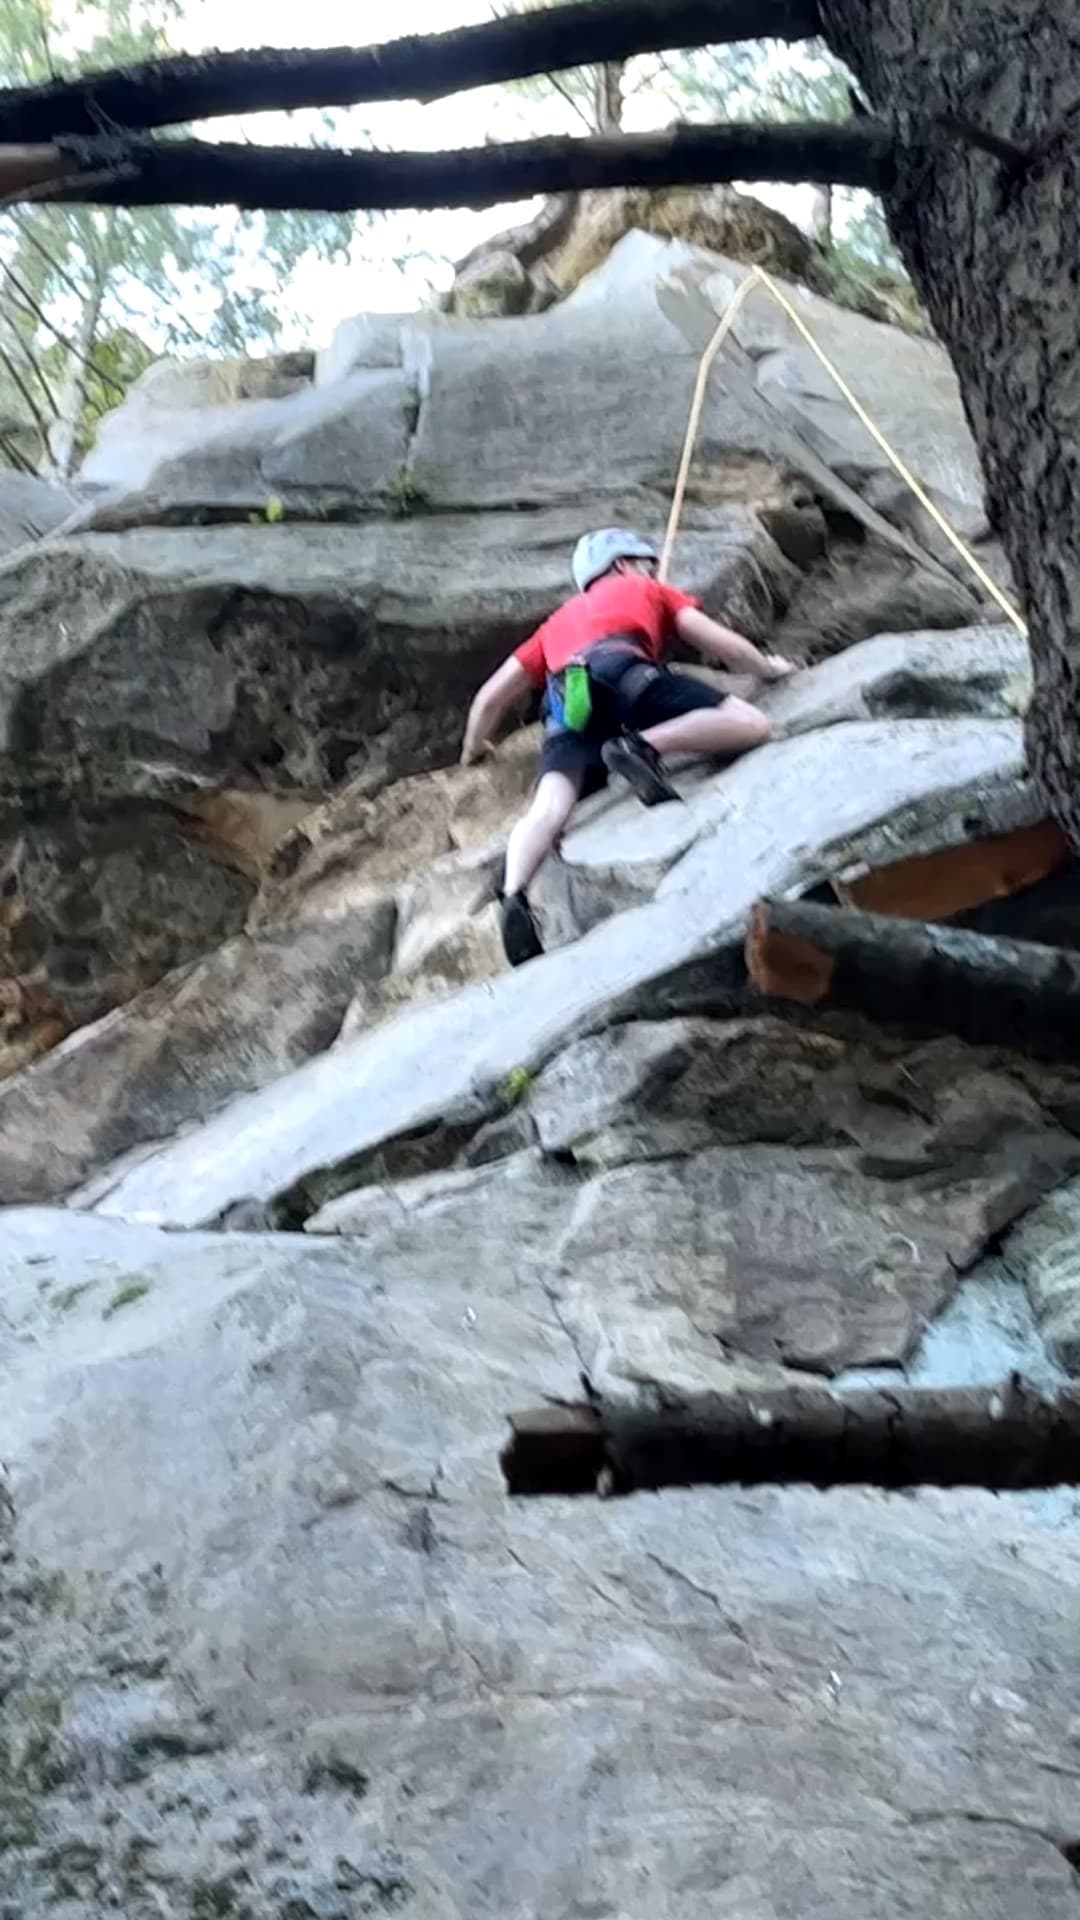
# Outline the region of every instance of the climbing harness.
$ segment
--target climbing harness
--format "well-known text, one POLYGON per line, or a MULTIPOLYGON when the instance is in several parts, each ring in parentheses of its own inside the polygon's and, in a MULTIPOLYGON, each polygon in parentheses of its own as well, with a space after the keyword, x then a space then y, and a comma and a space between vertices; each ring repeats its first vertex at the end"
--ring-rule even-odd
POLYGON ((584 733, 592 717, 592 702, 590 677, 587 665, 584 661, 570 663, 565 672, 563 691, 563 720, 566 727, 575 732, 584 733))
POLYGON ((1022 635, 1029 633, 1023 617, 954 528, 879 429, 784 292, 764 269, 756 265, 735 291, 701 357, 661 556, 659 578, 668 578, 672 552, 679 527, 711 369, 742 306, 754 288, 760 285, 780 306, 897 473, 983 587, 1022 635))
POLYGON ((623 713, 628 712, 645 689, 661 676, 662 670, 644 656, 632 639, 613 636, 595 643, 558 673, 549 677, 547 689, 548 720, 554 727, 582 733, 588 729, 596 710, 595 694, 599 693, 601 704, 616 702, 623 713))

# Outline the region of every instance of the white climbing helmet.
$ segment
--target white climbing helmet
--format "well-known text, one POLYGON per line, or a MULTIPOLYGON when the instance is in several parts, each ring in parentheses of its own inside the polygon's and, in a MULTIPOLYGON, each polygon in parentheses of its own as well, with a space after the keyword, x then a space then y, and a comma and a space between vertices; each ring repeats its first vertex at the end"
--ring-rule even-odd
POLYGON ((609 527, 586 533, 576 544, 572 559, 572 577, 579 592, 584 592, 597 580, 607 573, 619 558, 640 558, 658 561, 659 555, 653 544, 635 532, 622 528, 609 527))

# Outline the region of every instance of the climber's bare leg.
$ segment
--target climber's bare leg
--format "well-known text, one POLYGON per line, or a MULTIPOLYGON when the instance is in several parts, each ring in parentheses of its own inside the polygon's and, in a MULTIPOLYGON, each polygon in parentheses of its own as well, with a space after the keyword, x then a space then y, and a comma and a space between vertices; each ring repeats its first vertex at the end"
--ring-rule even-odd
POLYGON ((642 738, 662 756, 682 754, 703 755, 727 758, 735 757, 767 742, 773 735, 772 723, 767 716, 749 703, 729 696, 720 707, 703 707, 642 730, 642 738))
POLYGON ((577 803, 581 785, 581 776, 551 770, 540 778, 528 810, 513 828, 508 841, 504 880, 504 892, 508 897, 525 891, 541 866, 558 842, 577 803))

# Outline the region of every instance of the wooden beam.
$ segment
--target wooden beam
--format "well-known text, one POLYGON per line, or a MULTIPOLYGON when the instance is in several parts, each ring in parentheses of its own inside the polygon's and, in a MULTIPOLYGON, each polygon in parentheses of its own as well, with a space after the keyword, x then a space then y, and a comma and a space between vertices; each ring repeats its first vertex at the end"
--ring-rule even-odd
POLYGON ((808 903, 765 900, 755 906, 746 943, 746 960, 752 986, 766 997, 811 1006, 861 1012, 871 1018, 924 1031, 950 1032, 977 1042, 1003 1045, 1053 1059, 1080 1057, 1080 953, 958 929, 808 903))
MULTIPOLYGON (((881 189, 891 175, 891 138, 876 122, 853 125, 823 123, 745 124, 681 127, 658 133, 582 138, 551 137, 515 143, 438 152, 345 151, 147 138, 63 139, 50 148, 33 149, 39 169, 70 173, 54 195, 65 202, 127 205, 235 205, 243 208, 331 210, 483 206, 537 195, 601 187, 703 184, 745 178, 790 182, 823 181, 881 189)), ((7 166, 12 200, 19 197, 18 165, 7 166)), ((7 149, 0 147, 0 195, 4 190, 7 149)))
POLYGON ((820 1385, 799 1385, 698 1396, 658 1409, 593 1406, 551 1407, 510 1417, 511 1435, 499 1459, 511 1495, 614 1494, 672 1486, 739 1484, 807 1484, 821 1488, 857 1484, 896 1489, 925 1485, 1025 1489, 1080 1483, 1080 1387, 1046 1396, 1016 1377, 996 1388, 937 1390, 900 1387, 843 1394, 820 1385))
POLYGON ((345 106, 408 98, 433 100, 456 92, 572 67, 621 60, 640 53, 759 38, 801 41, 821 31, 815 0, 587 0, 422 37, 405 37, 377 46, 294 50, 262 49, 160 59, 43 84, 0 90, 0 141, 47 142, 68 134, 93 137, 104 129, 142 131, 227 115, 318 106, 345 106))

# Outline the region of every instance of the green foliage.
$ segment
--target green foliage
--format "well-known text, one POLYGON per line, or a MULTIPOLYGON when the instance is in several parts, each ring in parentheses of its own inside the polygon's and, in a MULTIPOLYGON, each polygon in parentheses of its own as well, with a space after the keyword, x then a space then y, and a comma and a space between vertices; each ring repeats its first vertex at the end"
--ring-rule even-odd
POLYGON ((119 1289, 102 1312, 102 1319, 108 1319, 128 1306, 144 1298, 151 1291, 149 1281, 134 1280, 119 1289))
MULTIPOLYGON (((100 209, 41 204, 0 213, 0 458, 66 473, 88 444, 100 414, 117 404, 130 382, 163 350, 245 353, 273 347, 289 314, 290 287, 302 262, 347 257, 357 224, 350 213, 203 214, 171 208, 100 209), (189 314, 209 312, 206 321, 195 325, 189 314)), ((183 12, 177 0, 0 0, 0 85, 19 85, 169 53, 171 29, 183 12)))
POLYGON ((391 513, 396 517, 409 517, 426 503, 427 496, 423 489, 417 485, 406 467, 402 466, 393 477, 386 490, 387 503, 391 513))
POLYGON ((501 1103, 506 1110, 512 1110, 527 1097, 536 1075, 526 1066, 518 1066, 507 1074, 501 1084, 499 1091, 501 1103))
MULTIPOLYGON (((749 43, 728 47, 708 48, 672 57, 666 65, 676 106, 688 120, 747 119, 759 121, 823 120, 835 124, 851 119, 850 75, 820 41, 782 52, 769 43, 749 43)), ((897 303, 897 318, 904 318, 903 308, 917 311, 917 301, 900 256, 890 237, 880 202, 864 192, 836 188, 831 195, 834 206, 828 250, 836 284, 836 296, 858 306, 860 296, 886 282, 897 303)))

